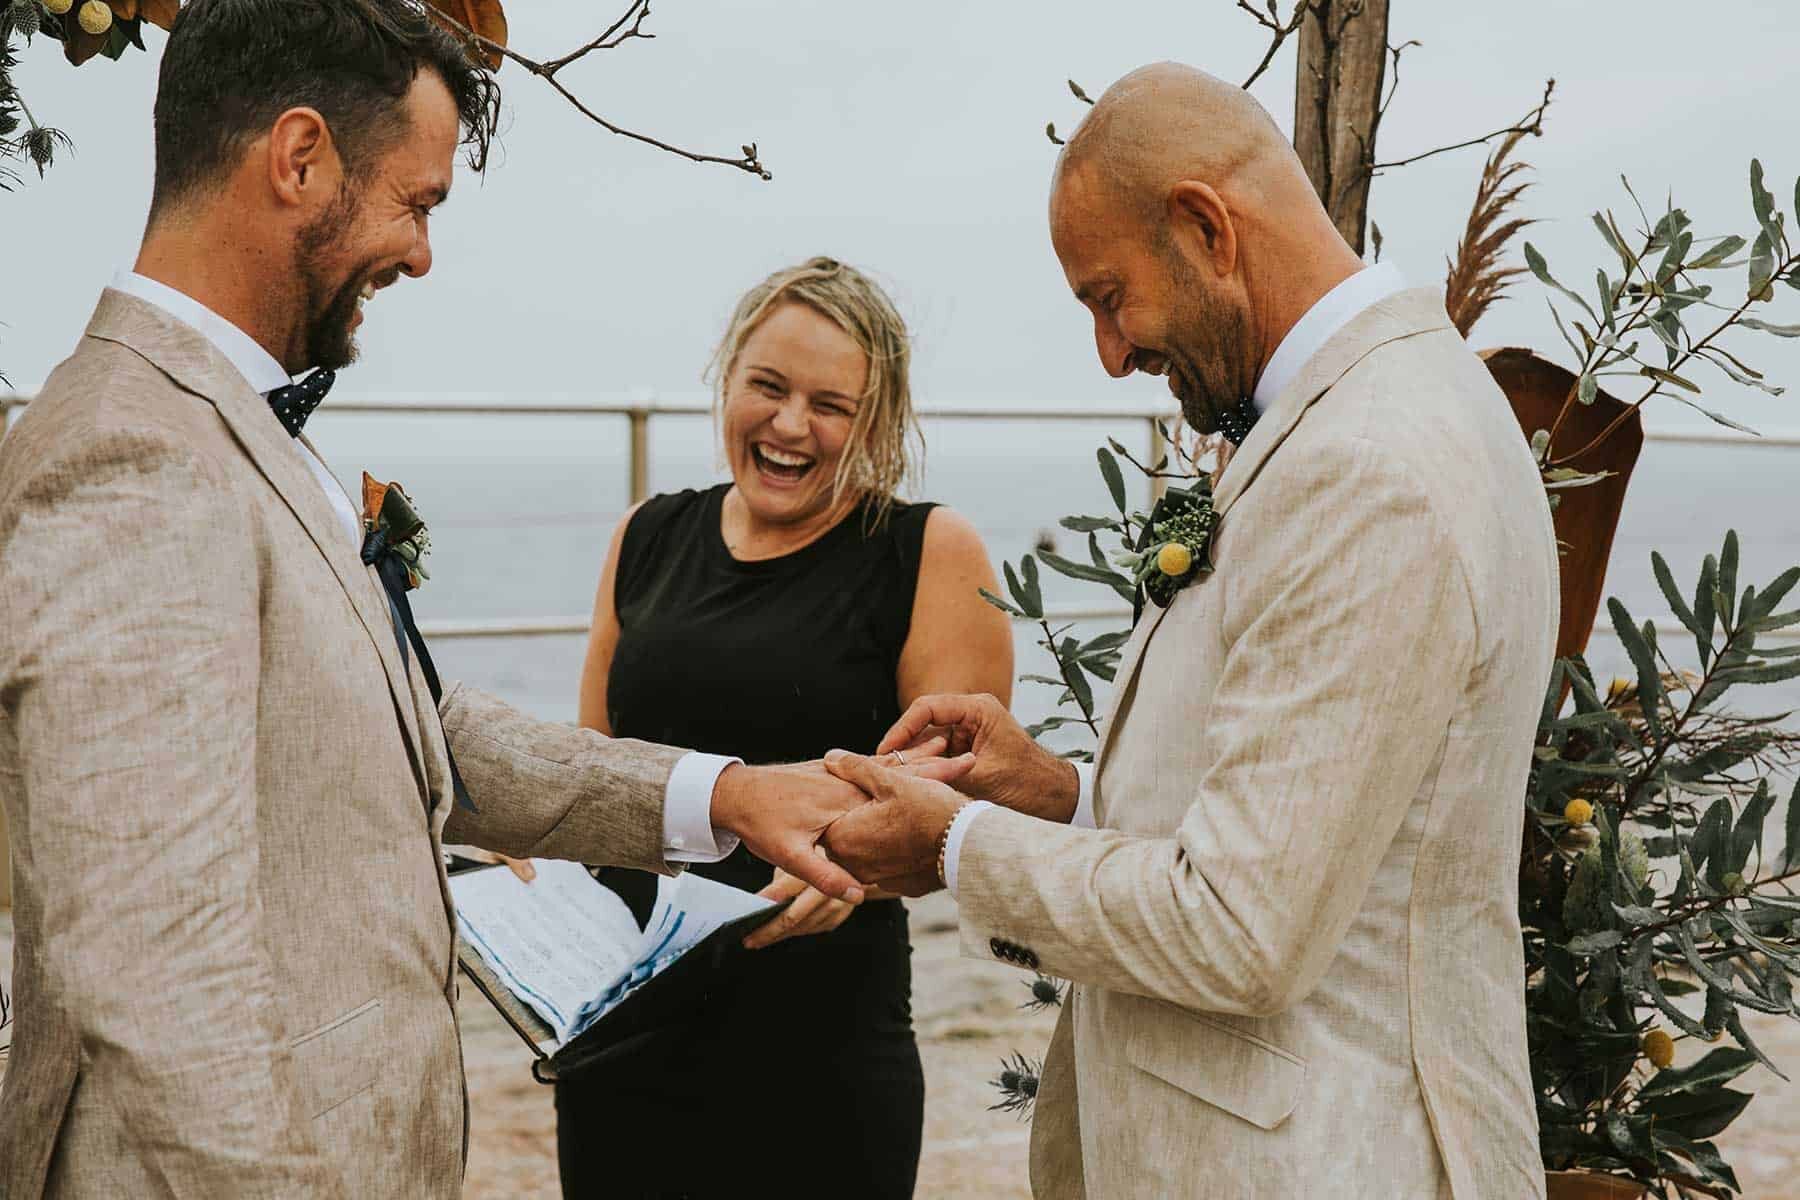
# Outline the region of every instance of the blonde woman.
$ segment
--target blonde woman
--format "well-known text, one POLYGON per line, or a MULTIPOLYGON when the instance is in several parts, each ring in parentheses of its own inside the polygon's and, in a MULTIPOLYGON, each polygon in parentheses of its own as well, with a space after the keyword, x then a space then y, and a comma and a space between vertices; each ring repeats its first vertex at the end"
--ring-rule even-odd
MULTIPOLYGON (((767 277, 740 300, 715 356, 716 419, 732 481, 709 489, 656 496, 629 512, 614 534, 601 579, 581 685, 580 722, 595 729, 768 763, 815 759, 834 746, 870 752, 912 699, 928 693, 988 692, 1009 700, 1013 650, 1008 622, 977 593, 996 586, 987 551, 969 522, 945 508, 896 498, 915 469, 907 329, 886 294, 858 270, 824 257, 767 277)), ((911 1021, 907 915, 898 900, 874 895, 857 908, 825 897, 741 850, 697 872, 795 902, 750 942, 759 951, 685 1035, 557 1087, 560 1159, 565 1197, 851 1195, 872 1199, 911 1196, 919 1151, 924 1087, 911 1021)))

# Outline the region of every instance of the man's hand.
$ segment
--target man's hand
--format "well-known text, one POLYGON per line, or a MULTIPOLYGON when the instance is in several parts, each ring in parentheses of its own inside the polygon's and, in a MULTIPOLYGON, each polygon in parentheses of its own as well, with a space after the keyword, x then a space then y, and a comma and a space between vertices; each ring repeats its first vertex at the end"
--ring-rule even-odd
POLYGON ((875 802, 860 807, 840 818, 826 831, 825 844, 831 855, 860 879, 901 895, 918 896, 938 888, 937 863, 938 848, 957 810, 966 802, 963 796, 943 782, 886 766, 875 759, 833 750, 823 762, 828 772, 868 793, 875 802))
POLYGON ((994 696, 984 695, 931 695, 914 701, 877 747, 879 755, 901 751, 904 758, 932 752, 929 747, 943 738, 948 754, 973 753, 975 765, 955 782, 961 793, 1044 819, 1066 824, 1073 817, 1079 796, 1079 782, 1073 765, 1039 746, 994 696))
MULTIPOLYGON (((830 824, 867 801, 869 797, 855 782, 830 774, 820 762, 781 766, 731 766, 719 775, 713 794, 711 818, 714 826, 738 835, 752 853, 832 898, 854 905, 864 899, 864 890, 849 872, 815 850, 830 824)), ((974 759, 966 755, 948 758, 926 757, 894 776, 931 782, 954 780, 972 768, 974 759)), ((940 754, 945 745, 939 740, 925 748, 928 755, 940 754)))
MULTIPOLYGON (((778 901, 791 901, 782 912, 752 932, 742 943, 749 949, 760 949, 788 939, 828 932, 837 928, 856 911, 857 905, 845 901, 832 899, 791 874, 778 869, 771 883, 757 895, 778 901)), ((821 857, 826 853, 823 845, 814 848, 821 857)))

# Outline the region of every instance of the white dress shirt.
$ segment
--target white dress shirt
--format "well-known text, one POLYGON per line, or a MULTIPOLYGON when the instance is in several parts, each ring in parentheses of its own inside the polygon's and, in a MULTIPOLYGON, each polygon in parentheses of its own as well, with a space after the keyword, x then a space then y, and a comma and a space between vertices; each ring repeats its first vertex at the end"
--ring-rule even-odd
MULTIPOLYGON (((710 862, 722 860, 736 848, 739 838, 713 827, 710 818, 712 795, 719 774, 742 759, 692 752, 678 760, 665 786, 664 856, 672 862, 710 862)), ((185 294, 162 283, 130 271, 120 271, 111 287, 153 305, 197 332, 209 341, 257 392, 265 394, 294 382, 282 365, 265 348, 243 330, 185 294)), ((303 437, 290 439, 296 453, 319 484, 344 527, 346 536, 360 554, 363 537, 362 521, 350 495, 303 437)))
MULTIPOLYGON (((1339 330, 1368 308, 1405 288, 1405 279, 1392 264, 1376 264, 1353 273, 1317 300, 1284 336, 1258 379, 1251 398, 1258 413, 1266 412, 1303 367, 1339 330)), ((976 800, 961 807, 947 834, 944 859, 944 882, 953 897, 956 892, 957 867, 960 849, 970 823, 988 803, 976 800)), ((1080 827, 1095 828, 1094 809, 1095 763, 1076 763, 1079 785, 1078 802, 1070 824, 1080 827)))

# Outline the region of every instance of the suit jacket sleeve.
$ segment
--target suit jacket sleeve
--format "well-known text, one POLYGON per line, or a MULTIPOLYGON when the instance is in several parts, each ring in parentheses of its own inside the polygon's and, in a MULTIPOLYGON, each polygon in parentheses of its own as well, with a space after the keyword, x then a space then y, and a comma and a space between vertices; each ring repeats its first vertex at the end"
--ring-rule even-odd
MULTIPOLYGON (((967 947, 983 955, 992 936, 1029 946, 1046 973, 1206 1011, 1261 1016, 1289 1008, 1310 992, 1329 966, 1409 805, 1434 767, 1475 654, 1474 617, 1461 561, 1419 485, 1367 440, 1347 439, 1258 484, 1256 528, 1236 531, 1235 551, 1204 586, 1225 588, 1224 663, 1212 702, 1192 713, 1194 734, 1210 743, 1210 762, 1173 837, 1146 837, 1057 826, 1004 810, 985 811, 972 821, 963 843, 958 890, 967 947)), ((1180 664, 1146 663, 1141 669, 1180 670, 1180 664)), ((1180 597, 1165 620, 1183 619, 1180 597)), ((1109 809, 1130 799, 1107 796, 1109 809)))
POLYGON ((440 708, 445 734, 476 811, 455 807, 445 823, 445 841, 477 845, 517 857, 548 857, 667 873, 678 870, 664 856, 664 804, 668 779, 684 750, 621 738, 609 738, 596 731, 535 719, 470 686, 452 683, 440 708))
POLYGON ((134 1141, 117 1152, 143 1159, 173 1195, 293 1196, 341 1195, 344 1183, 316 1150, 279 1028, 258 881, 256 754, 260 657, 256 550, 243 503, 223 470, 161 431, 100 427, 78 449, 40 464, 16 489, 0 529, 0 607, 11 627, 0 649, 0 700, 16 731, 30 823, 14 830, 43 880, 42 944, 33 948, 49 997, 71 1017, 83 1047, 82 1084, 130 1115, 134 1141))

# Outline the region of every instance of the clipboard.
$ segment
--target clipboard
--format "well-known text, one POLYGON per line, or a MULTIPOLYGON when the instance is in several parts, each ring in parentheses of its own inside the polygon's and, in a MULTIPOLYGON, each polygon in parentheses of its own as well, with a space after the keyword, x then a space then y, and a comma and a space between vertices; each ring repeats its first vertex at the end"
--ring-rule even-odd
MULTIPOLYGON (((533 1053, 532 1076, 543 1085, 571 1078, 660 1042, 687 1040, 694 1020, 704 1012, 711 998, 732 980, 737 962, 750 952, 741 943, 748 934, 788 907, 785 902, 720 926, 655 976, 629 991, 615 1007, 566 1044, 557 1049, 554 1031, 500 979, 469 943, 459 935, 455 943, 459 967, 533 1053)), ((654 901, 656 876, 617 868, 589 869, 597 883, 619 894, 642 927, 654 901)), ((503 864, 473 864, 452 868, 451 874, 505 868, 503 864)))

